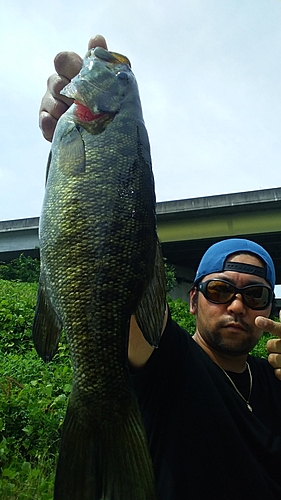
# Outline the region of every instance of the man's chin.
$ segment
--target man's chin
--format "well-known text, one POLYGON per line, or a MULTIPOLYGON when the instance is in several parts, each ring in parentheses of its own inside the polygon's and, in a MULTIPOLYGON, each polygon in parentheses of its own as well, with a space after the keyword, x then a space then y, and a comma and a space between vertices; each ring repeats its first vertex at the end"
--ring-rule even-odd
POLYGON ((231 356, 236 357, 243 355, 247 355, 253 348, 255 345, 255 343, 243 342, 239 343, 235 342, 228 342, 224 341, 219 343, 214 346, 217 351, 221 353, 227 354, 231 356))
MULTIPOLYGON (((238 338, 238 332, 236 332, 236 335, 231 335, 225 336, 227 335, 220 336, 216 335, 212 340, 213 348, 221 353, 227 354, 231 356, 236 357, 243 355, 247 355, 253 348, 257 343, 244 331, 244 335, 240 336, 244 338, 238 338)), ((241 330, 241 334, 243 333, 241 330)))

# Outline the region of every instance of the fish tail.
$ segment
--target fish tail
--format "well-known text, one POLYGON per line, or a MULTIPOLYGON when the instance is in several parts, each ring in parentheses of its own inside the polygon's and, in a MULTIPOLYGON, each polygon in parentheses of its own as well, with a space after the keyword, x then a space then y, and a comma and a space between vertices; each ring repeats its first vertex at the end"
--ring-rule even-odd
POLYGON ((79 411, 69 405, 63 426, 60 451, 56 474, 54 494, 54 500, 156 500, 155 485, 152 464, 144 430, 137 404, 134 399, 130 410, 122 421, 118 423, 111 418, 109 422, 106 418, 99 425, 88 419, 87 425, 84 425, 84 418, 79 411))

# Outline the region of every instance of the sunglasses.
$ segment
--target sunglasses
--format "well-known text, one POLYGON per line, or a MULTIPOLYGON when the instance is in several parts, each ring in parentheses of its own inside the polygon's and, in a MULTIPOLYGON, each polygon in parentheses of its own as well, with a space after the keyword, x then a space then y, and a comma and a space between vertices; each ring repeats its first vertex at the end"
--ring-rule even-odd
POLYGON ((200 282, 198 285, 198 289, 208 301, 217 304, 226 304, 233 301, 237 294, 241 294, 243 302, 245 305, 254 310, 262 310, 267 308, 271 304, 273 297, 273 293, 270 287, 262 284, 249 285, 242 288, 239 288, 224 280, 218 279, 211 279, 204 282, 200 282))

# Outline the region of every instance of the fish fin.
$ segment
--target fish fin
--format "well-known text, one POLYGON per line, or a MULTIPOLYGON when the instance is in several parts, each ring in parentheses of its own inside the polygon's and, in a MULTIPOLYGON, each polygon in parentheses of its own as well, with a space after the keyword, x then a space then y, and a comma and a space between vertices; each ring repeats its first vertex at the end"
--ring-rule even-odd
POLYGON ((35 312, 32 329, 33 340, 35 348, 40 357, 46 362, 50 361, 56 353, 62 329, 62 324, 51 304, 44 282, 40 276, 39 282, 36 307, 35 312))
POLYGON ((60 138, 59 146, 57 149, 59 157, 58 159, 58 163, 60 166, 60 170, 67 175, 77 175, 86 171, 86 167, 85 150, 84 142, 81 135, 79 131, 79 124, 67 130, 67 133, 63 134, 60 138))
POLYGON ((156 253, 154 269, 152 278, 136 310, 135 314, 136 320, 145 338, 149 344, 155 347, 158 347, 160 341, 163 325, 164 316, 166 307, 166 278, 164 265, 160 243, 161 242, 157 241, 156 253))
POLYGON ((131 63, 127 57, 121 54, 115 52, 109 51, 101 47, 96 47, 96 48, 89 51, 88 54, 90 55, 94 54, 94 56, 102 60, 117 64, 126 64, 130 67, 131 67, 131 63))
POLYGON ((63 425, 59 457, 57 466, 54 491, 54 500, 156 500, 154 474, 145 434, 136 400, 132 398, 132 403, 121 420, 115 417, 108 420, 109 413, 106 409, 98 426, 88 408, 78 408, 70 402, 63 425))
POLYGON ((47 183, 48 177, 51 164, 52 158, 52 151, 51 150, 48 157, 47 168, 46 166, 46 171, 45 186, 47 183))
POLYGON ((131 63, 129 59, 125 56, 121 54, 114 52, 109 52, 111 55, 113 59, 113 62, 124 64, 126 64, 130 67, 131 67, 131 63))

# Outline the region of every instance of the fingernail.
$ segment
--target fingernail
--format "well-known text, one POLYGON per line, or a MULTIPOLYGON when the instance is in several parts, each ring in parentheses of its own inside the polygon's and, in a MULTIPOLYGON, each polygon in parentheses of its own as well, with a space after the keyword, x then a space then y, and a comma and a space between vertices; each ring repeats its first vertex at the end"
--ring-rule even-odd
POLYGON ((258 327, 262 328, 266 327, 267 323, 267 320, 265 318, 259 317, 261 318, 257 318, 256 323, 258 327))

